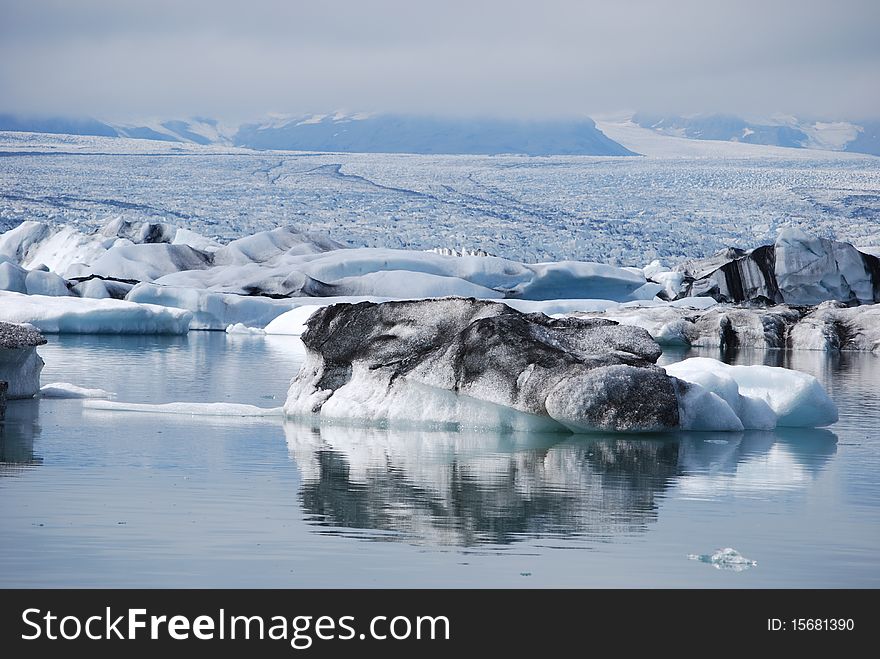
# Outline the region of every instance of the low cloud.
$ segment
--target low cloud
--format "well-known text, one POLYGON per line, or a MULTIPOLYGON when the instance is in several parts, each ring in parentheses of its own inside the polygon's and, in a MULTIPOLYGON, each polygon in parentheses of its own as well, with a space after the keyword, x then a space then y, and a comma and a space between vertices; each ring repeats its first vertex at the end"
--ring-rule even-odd
POLYGON ((92 115, 114 119, 199 114, 238 120, 257 117, 271 111, 295 113, 334 110, 543 117, 578 116, 626 108, 658 112, 728 112, 759 116, 775 113, 857 118, 880 115, 880 40, 876 36, 880 6, 875 0, 838 0, 834 2, 771 2, 751 0, 719 4, 693 0, 597 2, 450 1, 439 3, 338 0, 332 3, 248 1, 145 2, 34 0, 19 2, 0 0, 0 94, 3 110, 92 115))

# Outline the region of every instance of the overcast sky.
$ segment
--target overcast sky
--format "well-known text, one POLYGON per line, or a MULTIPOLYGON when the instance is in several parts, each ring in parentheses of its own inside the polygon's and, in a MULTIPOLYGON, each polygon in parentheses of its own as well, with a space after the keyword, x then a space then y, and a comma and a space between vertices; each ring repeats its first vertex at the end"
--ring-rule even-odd
POLYGON ((113 120, 203 114, 231 120, 258 118, 269 112, 300 113, 332 110, 544 117, 596 114, 625 109, 682 113, 722 111, 757 116, 778 113, 858 119, 880 115, 880 1, 670 0, 561 1, 555 0, 434 0, 233 1, 134 0, 0 0, 0 110, 92 115, 113 120))

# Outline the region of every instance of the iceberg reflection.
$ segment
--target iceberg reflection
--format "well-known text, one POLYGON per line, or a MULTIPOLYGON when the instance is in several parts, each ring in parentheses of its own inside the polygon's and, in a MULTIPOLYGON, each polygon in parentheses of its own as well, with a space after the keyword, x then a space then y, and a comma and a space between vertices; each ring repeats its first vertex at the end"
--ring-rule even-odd
POLYGON ((41 430, 39 422, 39 400, 28 400, 10 401, 6 413, 5 419, 0 422, 0 477, 17 475, 25 469, 41 464, 43 458, 34 454, 34 440, 39 437, 41 430))
POLYGON ((779 491, 806 487, 836 450, 836 435, 826 430, 804 429, 738 433, 681 433, 662 435, 616 435, 512 434, 433 432, 324 425, 313 427, 288 422, 284 427, 289 452, 303 477, 300 494, 307 521, 326 533, 341 533, 370 538, 452 546, 503 545, 529 538, 586 536, 598 540, 644 532, 657 517, 660 499, 677 490, 685 496, 715 496, 749 492, 767 496, 779 491))

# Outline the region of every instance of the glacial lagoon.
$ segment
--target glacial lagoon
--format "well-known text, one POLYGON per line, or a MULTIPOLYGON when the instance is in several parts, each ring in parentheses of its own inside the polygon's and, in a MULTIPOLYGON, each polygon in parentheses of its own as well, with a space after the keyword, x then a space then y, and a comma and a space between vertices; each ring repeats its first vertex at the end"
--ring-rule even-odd
MULTIPOLYGON (((84 409, 82 400, 11 401, 0 430, 0 519, 4 551, 0 576, 2 587, 81 586, 142 587, 868 587, 880 586, 880 485, 876 478, 880 464, 880 356, 862 353, 666 350, 661 365, 692 356, 713 356, 738 364, 765 364, 799 369, 817 376, 840 409, 840 421, 829 429, 784 429, 738 433, 594 434, 505 434, 319 426, 268 419, 211 418, 84 409), (708 557, 729 546, 754 563, 712 562, 708 557)), ((39 351, 46 362, 42 382, 62 381, 116 392, 118 401, 153 403, 180 401, 244 403, 272 408, 283 403, 289 381, 303 359, 301 343, 293 337, 241 336, 192 331, 187 337, 54 335, 39 351)))

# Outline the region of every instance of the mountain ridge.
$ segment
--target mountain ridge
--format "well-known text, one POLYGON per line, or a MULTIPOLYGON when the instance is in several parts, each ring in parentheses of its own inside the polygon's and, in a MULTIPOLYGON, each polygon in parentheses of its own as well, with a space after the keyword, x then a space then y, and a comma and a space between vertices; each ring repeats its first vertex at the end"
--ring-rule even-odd
MULTIPOLYGON (((608 134, 589 117, 571 120, 520 120, 493 118, 458 119, 394 114, 348 114, 339 112, 330 114, 277 116, 258 121, 226 125, 213 118, 161 119, 143 122, 121 123, 86 117, 41 117, 0 113, 0 130, 130 138, 169 142, 243 147, 259 150, 291 150, 295 151, 485 155, 515 154, 537 156, 564 155, 639 156, 638 148, 608 134)), ((754 120, 729 114, 663 115, 637 112, 628 116, 628 123, 661 136, 681 138, 701 142, 734 142, 746 144, 866 154, 880 156, 880 121, 827 121, 780 117, 754 120)))
POLYGON ((400 115, 310 115, 241 124, 236 127, 222 126, 217 120, 201 117, 153 121, 142 124, 125 124, 100 121, 92 118, 22 117, 0 113, 0 130, 120 137, 198 144, 218 144, 262 150, 386 153, 495 155, 501 154, 634 156, 638 155, 603 134, 589 118, 564 121, 524 121, 497 119, 448 119, 400 115))

